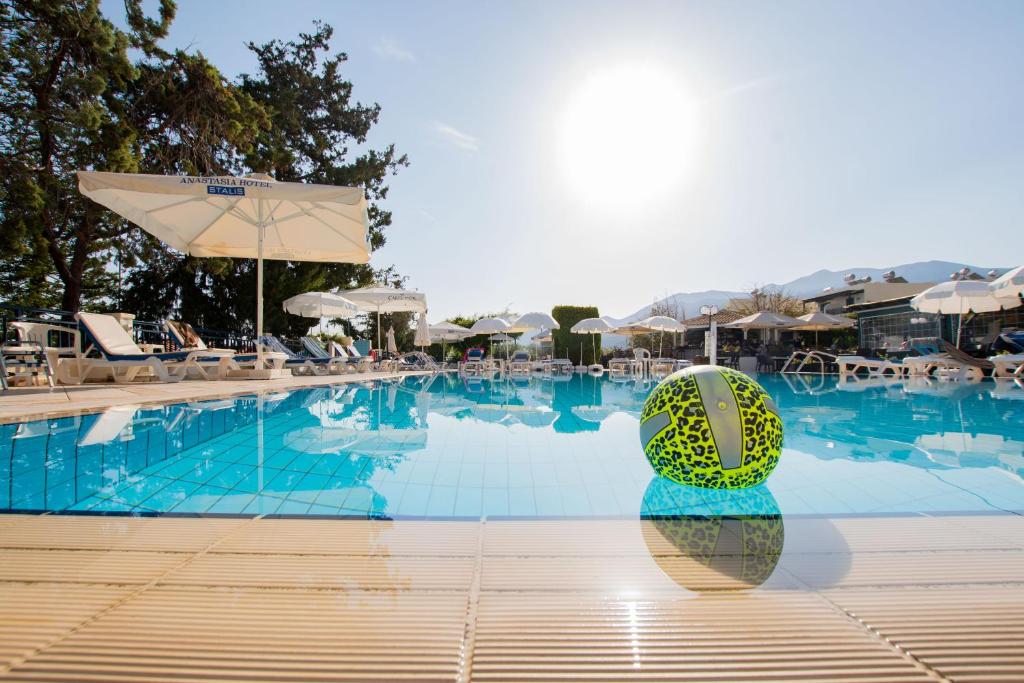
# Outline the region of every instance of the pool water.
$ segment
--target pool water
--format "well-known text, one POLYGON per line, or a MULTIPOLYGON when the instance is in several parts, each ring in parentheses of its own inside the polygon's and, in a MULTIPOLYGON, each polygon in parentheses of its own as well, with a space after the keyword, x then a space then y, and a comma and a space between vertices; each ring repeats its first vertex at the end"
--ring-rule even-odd
POLYGON ((707 491, 679 486, 653 476, 637 437, 642 402, 656 383, 578 376, 562 379, 465 379, 450 374, 348 384, 157 407, 126 406, 95 415, 0 425, 0 510, 152 514, 332 515, 384 518, 598 517, 684 515, 812 515, 1024 511, 1024 388, 1010 381, 967 383, 919 379, 842 381, 828 377, 761 376, 757 378, 773 396, 785 422, 785 448, 778 468, 763 485, 744 491, 707 491))

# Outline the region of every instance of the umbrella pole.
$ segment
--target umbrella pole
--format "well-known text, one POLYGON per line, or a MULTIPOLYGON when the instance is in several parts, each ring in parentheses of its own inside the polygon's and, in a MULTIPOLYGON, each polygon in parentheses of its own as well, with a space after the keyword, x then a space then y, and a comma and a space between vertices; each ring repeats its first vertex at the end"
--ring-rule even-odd
POLYGON ((378 305, 377 312, 377 346, 378 354, 382 357, 377 360, 381 360, 383 356, 380 337, 380 310, 378 305))
POLYGON ((265 228, 263 217, 263 200, 259 200, 258 205, 258 245, 257 268, 257 308, 256 325, 257 331, 256 340, 258 365, 261 370, 263 367, 263 349, 260 340, 263 330, 263 261, 264 239, 265 228))

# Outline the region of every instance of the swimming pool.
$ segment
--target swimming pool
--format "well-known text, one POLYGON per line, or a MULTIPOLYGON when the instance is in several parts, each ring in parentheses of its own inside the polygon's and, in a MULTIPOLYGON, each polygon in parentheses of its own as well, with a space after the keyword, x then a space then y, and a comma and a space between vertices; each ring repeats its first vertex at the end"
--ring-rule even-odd
POLYGON ((0 510, 80 513, 314 515, 392 518, 599 517, 681 515, 815 515, 1024 511, 1024 388, 1011 382, 962 383, 919 379, 839 381, 829 377, 760 376, 759 380, 775 399, 785 421, 785 449, 778 468, 764 485, 745 491, 705 491, 675 485, 653 476, 639 444, 637 425, 643 401, 655 383, 580 376, 562 379, 465 379, 450 374, 348 384, 155 407, 125 406, 94 415, 0 425, 0 510))

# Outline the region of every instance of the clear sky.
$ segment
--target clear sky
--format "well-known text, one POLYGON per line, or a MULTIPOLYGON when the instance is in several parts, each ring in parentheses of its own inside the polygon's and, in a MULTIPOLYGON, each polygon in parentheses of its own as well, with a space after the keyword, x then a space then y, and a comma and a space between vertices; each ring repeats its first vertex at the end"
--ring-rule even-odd
MULTIPOLYGON (((458 313, 545 310, 556 304, 598 305, 603 313, 622 317, 670 292, 745 288, 768 282, 783 282, 820 268, 843 269, 934 259, 1009 266, 1023 261, 1024 169, 1024 1, 941 2, 937 0, 893 2, 609 2, 560 0, 536 2, 289 2, 181 0, 169 44, 198 48, 230 77, 255 68, 244 42, 294 37, 319 17, 335 27, 334 48, 349 54, 347 72, 359 101, 380 103, 383 114, 370 142, 394 142, 412 163, 391 181, 389 244, 373 256, 375 265, 396 264, 411 286, 427 293, 433 321, 458 313)), ((103 9, 117 21, 124 11, 120 3, 108 0, 103 9)))

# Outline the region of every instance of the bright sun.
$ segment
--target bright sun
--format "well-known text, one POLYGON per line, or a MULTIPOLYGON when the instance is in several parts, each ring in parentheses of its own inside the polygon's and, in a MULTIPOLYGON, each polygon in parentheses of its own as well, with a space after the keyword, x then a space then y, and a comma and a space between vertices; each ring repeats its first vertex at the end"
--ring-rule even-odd
POLYGON ((620 66, 596 73, 584 80, 573 94, 562 116, 560 135, 560 162, 568 183, 585 202, 631 206, 663 196, 678 185, 691 162, 696 134, 696 114, 694 104, 680 83, 669 73, 653 65, 638 64, 620 66), (626 190, 626 196, 612 188, 626 190))

